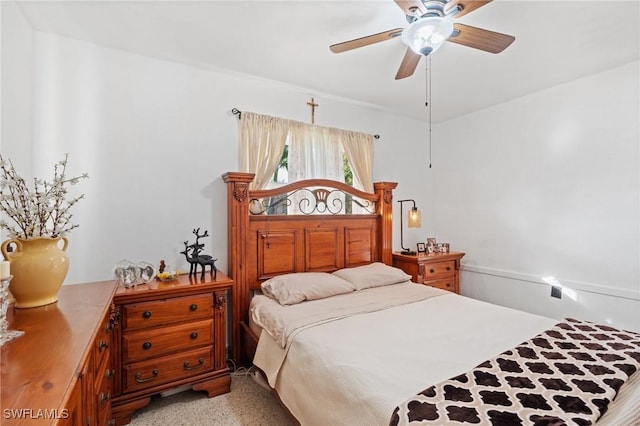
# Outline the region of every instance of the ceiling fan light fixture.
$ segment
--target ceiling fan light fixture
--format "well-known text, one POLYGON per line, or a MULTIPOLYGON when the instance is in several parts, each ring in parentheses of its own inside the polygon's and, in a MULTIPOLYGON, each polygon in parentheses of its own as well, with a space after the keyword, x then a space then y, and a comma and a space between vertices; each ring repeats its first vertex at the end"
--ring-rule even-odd
POLYGON ((433 16, 420 18, 411 23, 402 33, 402 41, 416 53, 426 56, 435 51, 450 37, 454 29, 452 20, 448 17, 433 16))

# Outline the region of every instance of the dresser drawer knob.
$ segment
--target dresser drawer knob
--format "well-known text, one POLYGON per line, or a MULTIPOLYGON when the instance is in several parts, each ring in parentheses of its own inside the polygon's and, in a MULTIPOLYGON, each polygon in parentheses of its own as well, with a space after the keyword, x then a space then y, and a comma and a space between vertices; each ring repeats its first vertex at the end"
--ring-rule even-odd
POLYGON ((435 273, 435 269, 431 268, 430 271, 430 273, 433 273, 431 274, 435 273))
POLYGON ((152 314, 151 311, 145 311, 146 312, 143 312, 142 316, 144 317, 142 318, 148 319, 150 318, 152 314))
POLYGON ((100 340, 98 343, 98 351, 101 352, 109 347, 109 342, 107 341, 100 340))
POLYGON ((196 311, 198 309, 198 305, 196 304, 191 304, 189 308, 191 312, 192 311, 196 311))
POLYGON ((137 383, 142 383, 149 382, 158 377, 159 371, 158 369, 154 369, 153 371, 152 369, 152 376, 149 377, 144 379, 142 377, 142 373, 136 373, 135 377, 134 378, 137 383))
POLYGON ((193 332, 190 334, 190 338, 194 340, 197 339, 198 335, 198 333, 197 332, 193 332))
POLYGON ((151 342, 147 341, 143 343, 142 348, 145 350, 147 350, 151 348, 152 344, 151 342))
POLYGON ((446 287, 448 288, 451 287, 451 283, 446 283, 446 287))
POLYGON ((447 271, 450 271, 451 269, 450 265, 449 267, 448 265, 446 268, 447 271))
POLYGON ((184 369, 187 370, 193 370, 202 367, 204 363, 204 359, 205 358, 201 357, 198 360, 198 364, 194 366, 190 366, 189 363, 189 361, 185 361, 183 365, 184 369))

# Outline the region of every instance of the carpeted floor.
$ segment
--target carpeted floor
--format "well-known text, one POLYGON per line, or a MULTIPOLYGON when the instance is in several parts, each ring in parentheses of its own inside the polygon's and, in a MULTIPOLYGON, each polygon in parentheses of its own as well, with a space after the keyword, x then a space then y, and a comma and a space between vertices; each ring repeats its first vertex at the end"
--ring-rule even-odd
POLYGON ((190 390, 166 397, 154 396, 148 406, 134 413, 130 425, 135 426, 218 426, 291 426, 295 424, 272 392, 260 386, 248 375, 233 375, 230 393, 207 399, 205 392, 195 392, 190 390))

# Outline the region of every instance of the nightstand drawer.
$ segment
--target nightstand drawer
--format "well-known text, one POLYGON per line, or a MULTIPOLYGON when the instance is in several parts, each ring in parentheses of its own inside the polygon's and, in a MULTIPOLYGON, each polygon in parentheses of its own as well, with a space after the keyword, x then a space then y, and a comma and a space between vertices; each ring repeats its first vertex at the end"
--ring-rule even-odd
POLYGON ((452 252, 448 253, 438 253, 423 255, 409 255, 401 253, 393 253, 393 266, 398 267, 411 276, 414 282, 432 286, 453 292, 458 293, 460 276, 459 272, 460 262, 465 253, 459 252, 452 252))
POLYGON ((135 391, 178 380, 210 371, 212 370, 213 360, 213 348, 212 346, 155 359, 153 359, 123 366, 125 370, 123 388, 123 393, 135 391))
POLYGON ((213 311, 213 294, 204 294, 202 295, 179 297, 147 302, 127 304, 123 306, 123 327, 125 331, 138 328, 147 327, 151 327, 186 321, 191 321, 200 318, 212 317, 213 311))
POLYGON ((419 273, 422 277, 423 281, 431 280, 440 277, 453 276, 455 273, 455 261, 445 261, 441 262, 435 262, 427 264, 420 264, 419 273))
POLYGON ((213 319, 209 319, 189 323, 127 333, 123 335, 122 343, 123 363, 128 363, 160 356, 183 350, 188 350, 205 345, 210 345, 213 341, 213 319))
POLYGON ((423 284, 449 291, 454 292, 456 292, 455 283, 455 281, 453 277, 446 279, 433 280, 429 281, 425 280, 423 284))

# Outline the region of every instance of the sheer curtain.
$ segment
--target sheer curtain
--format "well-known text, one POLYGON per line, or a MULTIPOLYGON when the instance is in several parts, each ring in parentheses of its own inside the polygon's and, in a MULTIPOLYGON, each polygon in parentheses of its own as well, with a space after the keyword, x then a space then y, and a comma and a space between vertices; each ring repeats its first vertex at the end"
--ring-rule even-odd
MULTIPOLYGON (((239 124, 239 144, 240 170, 257 174, 251 185, 251 189, 264 189, 272 179, 282 157, 285 145, 289 145, 288 164, 288 181, 292 182, 307 179, 330 179, 344 182, 344 172, 343 151, 349 161, 353 175, 353 187, 369 192, 373 192, 372 174, 374 146, 372 135, 354 131, 332 128, 248 112, 243 112, 239 124)), ((299 196, 289 210, 290 214, 300 213, 298 206, 299 196)))
MULTIPOLYGON (((289 150, 289 182, 307 179, 329 179, 344 182, 344 169, 342 155, 342 146, 339 138, 334 129, 297 122, 291 126, 288 140, 289 150)), ((310 213, 316 207, 314 202, 305 201, 313 198, 311 194, 305 191, 301 191, 294 194, 291 198, 292 203, 288 209, 288 214, 310 213)), ((344 205, 344 195, 333 193, 332 198, 332 207, 339 203, 341 210, 344 205)), ((322 213, 324 206, 313 212, 317 214, 322 213)))
POLYGON ((251 189, 264 189, 272 178, 277 168, 283 153, 289 130, 289 120, 248 112, 243 112, 238 124, 239 130, 239 155, 240 171, 255 173, 255 179, 250 185, 251 189))
POLYGON ((372 135, 359 132, 349 131, 343 131, 341 139, 347 157, 350 163, 354 179, 354 187, 361 189, 367 192, 374 192, 372 173, 374 153, 374 143, 372 135))
POLYGON ((337 129, 322 127, 296 122, 291 126, 288 140, 289 150, 289 182, 306 179, 323 178, 344 182, 344 169, 342 155, 342 146, 337 129))

